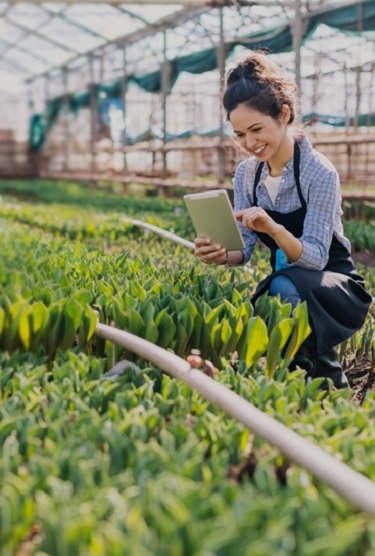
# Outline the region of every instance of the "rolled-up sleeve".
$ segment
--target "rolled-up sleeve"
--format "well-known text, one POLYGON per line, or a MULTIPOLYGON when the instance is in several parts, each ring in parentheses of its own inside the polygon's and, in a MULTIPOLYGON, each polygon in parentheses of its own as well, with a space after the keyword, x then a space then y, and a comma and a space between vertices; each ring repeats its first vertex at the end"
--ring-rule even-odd
POLYGON ((315 174, 314 178, 315 182, 309 188, 309 192, 307 202, 307 211, 304 223, 303 234, 300 239, 302 243, 302 253, 299 259, 290 264, 290 266, 299 266, 308 269, 317 270, 321 270, 326 266, 329 256, 329 250, 331 245, 335 220, 335 216, 341 201, 339 179, 338 175, 335 171, 322 168, 320 174, 315 174))
MULTIPOLYGON (((245 180, 246 172, 246 168, 247 160, 238 165, 234 178, 234 210, 237 212, 252 207, 252 202, 249 195, 245 180)), ((244 258, 242 264, 246 264, 249 260, 253 251, 258 238, 256 232, 244 228, 240 222, 239 227, 246 246, 242 251, 244 258)))

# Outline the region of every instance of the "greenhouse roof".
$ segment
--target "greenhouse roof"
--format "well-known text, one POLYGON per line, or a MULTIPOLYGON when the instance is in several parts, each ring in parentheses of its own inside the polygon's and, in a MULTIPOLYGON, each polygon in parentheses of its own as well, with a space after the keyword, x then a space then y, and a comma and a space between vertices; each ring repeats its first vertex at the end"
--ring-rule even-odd
MULTIPOLYGON (((309 46, 303 68, 306 77, 315 71, 313 61, 308 64, 308 52, 313 56, 318 51, 324 53, 324 66, 319 69, 325 72, 336 71, 346 64, 362 66, 374 60, 374 28, 371 17, 360 15, 366 2, 324 0, 261 0, 257 1, 237 0, 190 0, 175 2, 168 0, 161 3, 143 0, 134 3, 114 0, 104 2, 83 0, 64 2, 33 0, 12 0, 0 3, 0 88, 14 92, 22 89, 28 83, 61 73, 66 69, 72 71, 86 63, 89 58, 98 60, 102 54, 109 49, 118 50, 133 44, 127 55, 127 62, 130 66, 130 71, 146 74, 158 69, 163 59, 163 49, 171 59, 218 46, 220 31, 220 19, 217 12, 223 7, 224 41, 228 44, 246 45, 246 36, 269 37, 274 33, 281 40, 278 29, 284 24, 285 30, 283 40, 290 41, 290 25, 295 23, 295 7, 299 2, 302 19, 302 33, 313 17, 339 7, 351 6, 358 10, 357 22, 353 26, 344 21, 343 28, 335 29, 331 18, 329 27, 324 25, 324 17, 317 33, 314 27, 309 36, 309 46), (168 32, 167 41, 163 35, 163 30, 168 32), (145 41, 139 49, 139 40, 145 41), (351 56, 347 57, 349 45, 351 56)), ((123 59, 116 57, 107 78, 112 79, 120 75, 123 64, 123 59)), ((284 51, 291 50, 288 42, 284 51)))

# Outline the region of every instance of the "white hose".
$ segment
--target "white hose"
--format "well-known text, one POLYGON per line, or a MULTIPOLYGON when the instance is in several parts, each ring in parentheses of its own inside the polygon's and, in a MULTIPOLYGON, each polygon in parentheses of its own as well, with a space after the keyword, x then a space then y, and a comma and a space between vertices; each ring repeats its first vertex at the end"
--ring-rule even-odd
POLYGON ((196 390, 209 401, 216 404, 227 413, 242 423, 261 437, 276 447, 291 460, 305 468, 318 478, 330 486, 359 509, 375 516, 375 483, 325 452, 317 446, 290 430, 285 426, 256 408, 250 403, 220 383, 208 377, 201 371, 191 368, 188 362, 176 355, 130 333, 105 325, 98 323, 96 329, 96 334, 100 337, 120 345, 141 357, 151 362, 170 375, 181 380, 196 390))
MULTIPOLYGON (((152 231, 159 235, 176 243, 180 244, 193 250, 195 249, 194 243, 184 239, 170 232, 156 226, 143 222, 139 220, 133 219, 126 217, 122 217, 122 220, 145 229, 152 231)), ((253 269, 243 266, 245 267, 241 267, 244 271, 250 274, 254 273, 253 269)))

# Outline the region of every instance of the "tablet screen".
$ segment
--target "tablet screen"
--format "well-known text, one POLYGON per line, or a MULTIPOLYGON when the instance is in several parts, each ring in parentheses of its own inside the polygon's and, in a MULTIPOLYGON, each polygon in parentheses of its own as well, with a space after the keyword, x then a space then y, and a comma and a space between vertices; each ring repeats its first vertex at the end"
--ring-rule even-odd
POLYGON ((221 189, 195 194, 185 195, 184 199, 198 237, 207 237, 214 243, 220 244, 229 251, 234 250, 244 249, 245 245, 240 231, 226 190, 221 189))

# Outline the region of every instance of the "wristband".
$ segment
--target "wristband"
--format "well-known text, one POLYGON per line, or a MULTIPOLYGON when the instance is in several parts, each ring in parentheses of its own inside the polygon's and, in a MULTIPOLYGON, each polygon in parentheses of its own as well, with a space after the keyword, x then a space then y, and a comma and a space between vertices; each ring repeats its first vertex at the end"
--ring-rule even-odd
POLYGON ((224 262, 219 264, 221 265, 219 266, 223 266, 227 264, 228 262, 229 255, 227 249, 225 252, 225 257, 226 257, 224 262))

